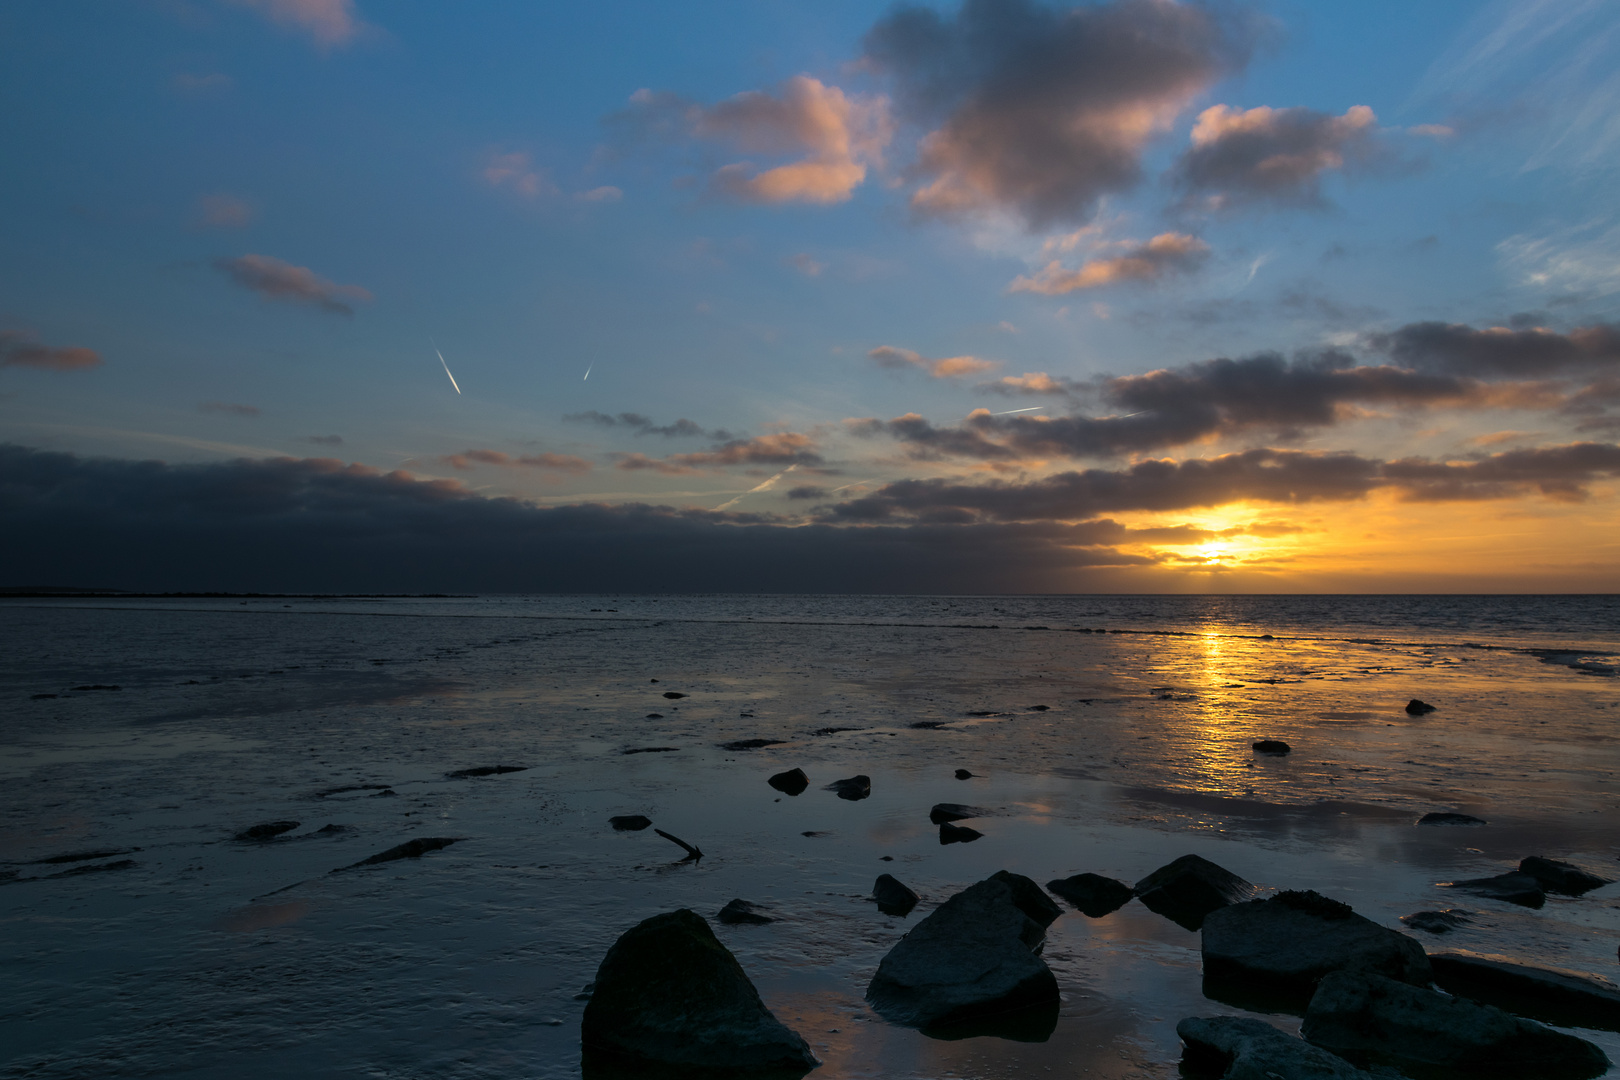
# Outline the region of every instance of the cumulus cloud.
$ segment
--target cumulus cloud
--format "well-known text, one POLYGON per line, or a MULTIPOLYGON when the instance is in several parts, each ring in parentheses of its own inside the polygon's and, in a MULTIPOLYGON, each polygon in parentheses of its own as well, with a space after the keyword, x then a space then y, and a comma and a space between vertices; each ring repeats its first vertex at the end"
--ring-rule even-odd
POLYGON ((1170 0, 1127 0, 1055 10, 1027 0, 966 0, 953 17, 919 6, 902 7, 881 20, 866 37, 866 62, 893 82, 902 109, 910 119, 931 129, 920 145, 915 171, 920 183, 910 199, 917 213, 946 217, 992 210, 1010 210, 1034 229, 1089 219, 1102 196, 1132 188, 1142 180, 1141 153, 1203 90, 1244 66, 1263 27, 1232 9, 1170 0))
POLYGON ((1562 333, 1542 327, 1513 328, 1503 327, 1474 328, 1467 325, 1433 321, 1408 324, 1388 333, 1369 335, 1368 344, 1405 366, 1487 377, 1497 376, 1542 377, 1562 372, 1605 369, 1620 365, 1620 328, 1613 324, 1599 323, 1562 333))
POLYGON ((511 468, 534 468, 576 474, 590 471, 593 465, 581 457, 550 452, 532 455, 513 455, 488 449, 468 449, 458 453, 445 456, 442 460, 457 470, 469 470, 478 465, 487 465, 511 468))
POLYGON ((214 259, 213 266, 237 285, 258 293, 266 299, 294 303, 307 303, 329 312, 351 316, 354 312, 351 303, 372 300, 372 294, 364 288, 353 285, 340 285, 321 277, 308 268, 293 265, 271 256, 248 254, 239 257, 214 259))
POLYGON ((1163 233, 1116 256, 1090 260, 1073 270, 1066 269, 1055 259, 1034 276, 1018 276, 1008 288, 1013 292, 1026 291, 1049 295, 1060 295, 1075 291, 1123 283, 1153 283, 1173 274, 1191 272, 1203 264, 1209 256, 1209 246, 1199 238, 1183 233, 1163 233))
POLYGON ((710 177, 710 190, 717 195, 745 202, 830 204, 846 201, 867 177, 869 167, 881 166, 883 151, 894 134, 886 98, 850 94, 801 74, 787 80, 775 93, 749 90, 708 108, 673 94, 642 90, 631 96, 631 109, 618 118, 646 132, 729 144, 744 153, 777 156, 800 155, 797 159, 762 171, 752 162, 735 162, 721 167, 710 177))
POLYGON ((1055 376, 1042 372, 1012 376, 1004 376, 989 383, 981 384, 980 388, 1001 394, 1070 397, 1078 397, 1087 385, 1064 376, 1055 376))
POLYGON ((651 418, 639 413, 622 412, 612 416, 596 410, 562 416, 564 421, 590 423, 605 427, 623 427, 632 429, 636 435, 656 434, 667 438, 680 437, 707 437, 726 442, 731 439, 730 433, 720 429, 708 431, 687 418, 679 418, 671 424, 659 425, 651 418))
POLYGON ((967 355, 936 359, 929 359, 912 350, 890 346, 881 346, 871 350, 867 356, 880 366, 894 370, 920 369, 935 378, 954 378, 985 373, 998 367, 999 363, 967 355))
POLYGON ((201 402, 198 407, 199 411, 209 413, 224 413, 237 416, 248 417, 256 417, 261 415, 262 410, 255 406, 245 404, 214 401, 201 402))
POLYGON ((734 439, 710 450, 670 455, 664 458, 654 458, 638 453, 620 455, 617 467, 628 471, 651 470, 670 475, 685 475, 704 470, 753 465, 820 465, 823 460, 813 439, 801 433, 784 432, 745 439, 734 439))
POLYGON ((1203 111, 1191 133, 1191 144, 1172 170, 1173 181, 1187 193, 1189 199, 1208 209, 1223 210, 1261 202, 1298 206, 1321 206, 1320 180, 1325 173, 1368 168, 1389 161, 1392 155, 1381 140, 1376 118, 1369 106, 1353 106, 1341 117, 1305 108, 1274 108, 1262 106, 1244 111, 1217 104, 1203 111))
POLYGON ((20 331, 0 331, 0 367, 24 367, 58 371, 81 370, 99 366, 104 362, 95 350, 83 347, 54 347, 41 344, 30 334, 20 331))
POLYGON ((253 204, 243 199, 226 194, 217 193, 202 196, 198 199, 195 216, 196 225, 204 228, 235 229, 244 228, 252 222, 257 212, 253 204))
POLYGON ((353 0, 229 0, 233 5, 255 11, 275 24, 308 34, 317 47, 328 49, 347 45, 366 28, 359 17, 353 0))
POLYGON ((559 189, 549 179, 544 169, 535 168, 528 154, 517 152, 503 153, 498 151, 490 153, 482 173, 483 180, 492 187, 509 189, 526 198, 535 198, 545 195, 556 195, 559 189))
POLYGON ((759 591, 764 592, 1032 592, 1083 585, 1095 568, 1151 565, 1151 559, 1109 547, 1110 528, 1049 523, 848 528, 815 525, 787 528, 767 516, 643 505, 539 507, 517 499, 481 497, 454 480, 426 481, 326 459, 279 459, 188 465, 94 459, 0 445, 0 558, 17 581, 95 582, 135 589, 323 592, 759 591))
POLYGON ((1512 498, 1533 491, 1561 501, 1584 501, 1589 495, 1588 485, 1599 479, 1620 477, 1620 445, 1584 442, 1556 446, 1510 450, 1476 460, 1438 463, 1416 458, 1387 463, 1383 470, 1385 477, 1400 488, 1402 497, 1411 501, 1446 501, 1512 498))

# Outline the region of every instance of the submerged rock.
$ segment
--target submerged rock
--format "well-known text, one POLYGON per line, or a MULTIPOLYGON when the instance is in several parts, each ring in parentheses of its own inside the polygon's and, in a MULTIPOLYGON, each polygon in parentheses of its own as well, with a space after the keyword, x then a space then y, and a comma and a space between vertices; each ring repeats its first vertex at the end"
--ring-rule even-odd
POLYGON ((720 748, 730 751, 748 751, 770 746, 782 744, 783 740, 778 740, 759 738, 750 738, 752 739, 735 740, 719 744, 720 748))
POLYGON ((1418 716, 1427 714, 1437 710, 1435 706, 1417 699, 1411 699, 1405 707, 1405 711, 1410 715, 1418 716))
POLYGON ((760 913, 762 906, 740 899, 733 899, 722 908, 716 917, 722 923, 728 925, 762 925, 772 923, 774 919, 760 913))
POLYGON ((1436 983, 1448 992, 1562 1027, 1578 1027, 1620 1032, 1620 990, 1611 984, 1572 974, 1458 953, 1431 954, 1436 983))
POLYGON ((1203 925, 1202 944, 1206 994, 1224 1000, 1267 1002, 1281 1009, 1299 1010, 1309 1001, 1318 981, 1331 972, 1347 969, 1368 971, 1424 986, 1434 977, 1422 947, 1413 939, 1358 915, 1348 906, 1311 891, 1287 891, 1265 899, 1225 907, 1208 915, 1203 925))
POLYGON ((452 771, 445 774, 447 778, 467 778, 506 774, 523 771, 527 771, 528 767, 504 765, 474 767, 452 771))
POLYGON ((418 858, 426 853, 442 849, 466 838, 419 837, 413 839, 348 866, 330 872, 334 873, 344 870, 408 858, 418 858))
POLYGON ((1068 902, 1088 917, 1099 918, 1118 910, 1133 897, 1132 887, 1113 879, 1090 873, 1082 873, 1063 879, 1059 879, 1048 882, 1047 889, 1068 902))
POLYGON ((1541 908, 1545 902, 1545 890, 1538 879, 1526 873, 1516 871, 1494 876, 1441 883, 1446 887, 1455 888, 1486 898, 1493 899, 1531 908, 1541 908))
POLYGON ((1217 909, 1246 900, 1253 894, 1255 886, 1214 863, 1195 855, 1185 855, 1158 869, 1137 883, 1133 893, 1151 910, 1168 918, 1191 931, 1199 930, 1206 916, 1217 909))
POLYGON ((1475 826, 1488 824, 1485 820, 1466 814, 1451 812, 1432 812, 1424 815, 1418 820, 1417 825, 1444 826, 1475 826))
POLYGON ((983 834, 976 830, 965 826, 958 826, 947 822, 939 824, 939 841, 941 845, 970 842, 982 837, 983 834))
POLYGON ((78 876, 106 871, 114 871, 132 868, 138 865, 135 860, 124 859, 111 862, 78 866, 50 875, 44 875, 48 878, 61 878, 78 876))
POLYGON ((862 774, 849 778, 838 780, 826 786, 823 790, 833 791, 841 799, 856 801, 869 797, 870 793, 871 781, 869 776, 862 774))
POLYGON ((271 840, 280 835, 298 827, 300 823, 296 821, 276 821, 257 824, 237 834, 234 839, 238 841, 249 842, 263 842, 271 840))
POLYGON ((1404 1072, 1442 1067, 1472 1077, 1530 1078, 1579 1080, 1600 1075, 1610 1066, 1605 1054, 1593 1044, 1492 1007, 1366 972, 1338 971, 1323 978, 1306 1014, 1301 1034, 1312 1043, 1342 1055, 1394 1065, 1404 1072))
POLYGON ((1471 922, 1470 913, 1459 909, 1448 909, 1441 911, 1423 911, 1399 917, 1400 921, 1410 927, 1436 934, 1441 934, 1471 922))
POLYGON ((916 906, 920 899, 916 893, 891 875, 886 873, 877 878, 872 891, 872 896, 880 910, 886 914, 902 917, 906 915, 916 906))
POLYGON ((33 864, 42 865, 61 864, 99 859, 128 854, 143 850, 138 847, 128 849, 101 849, 64 854, 33 860, 33 864))
POLYGON ((768 1010, 732 953, 717 939, 706 921, 687 908, 649 918, 620 936, 602 961, 582 1019, 581 1038, 585 1048, 626 1059, 713 1070, 780 1070, 800 1075, 818 1065, 804 1039, 784 1025, 768 1010))
POLYGON ((1221 1016, 1182 1019, 1175 1030, 1184 1043, 1182 1062, 1184 1075, 1218 1076, 1224 1080, 1271 1080, 1278 1077, 1293 1080, 1369 1080, 1373 1076, 1334 1054, 1289 1035, 1258 1019, 1221 1016))
POLYGON ((1291 751, 1291 746, 1285 741, 1273 739, 1263 739, 1253 743, 1252 748, 1255 752, 1270 755, 1288 755, 1291 751))
POLYGON ((1533 876, 1546 891, 1571 896, 1578 896, 1613 881, 1590 873, 1567 862, 1532 856, 1524 859, 1519 865, 1519 872, 1533 876))
POLYGON ((1057 1007, 1058 987, 1054 975, 1035 951, 1044 939, 1044 930, 1017 905, 1013 886, 992 877, 958 893, 925 918, 885 956, 867 989, 866 999, 889 1022, 918 1027, 948 1025, 1039 1006, 1057 1007))
POLYGON ((790 796, 797 796, 807 789, 809 782, 807 776, 800 767, 770 776, 767 782, 772 788, 790 796))
POLYGON ((992 812, 981 808, 955 803, 939 803, 932 808, 929 815, 931 823, 936 824, 980 817, 990 816, 992 812))
POLYGON ((652 821, 644 815, 623 815, 610 817, 609 823, 615 831, 639 831, 644 830, 652 825, 652 821))

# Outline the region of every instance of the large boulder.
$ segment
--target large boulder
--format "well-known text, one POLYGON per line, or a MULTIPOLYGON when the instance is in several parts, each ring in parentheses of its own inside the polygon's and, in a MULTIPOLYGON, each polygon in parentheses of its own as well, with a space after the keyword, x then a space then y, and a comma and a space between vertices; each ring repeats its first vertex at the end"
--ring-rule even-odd
POLYGON ((1258 1019, 1223 1016, 1182 1019, 1176 1029, 1184 1044, 1183 1070, 1185 1074, 1218 1076, 1223 1080, 1273 1080, 1282 1076, 1291 1080, 1370 1080, 1371 1076, 1338 1056, 1285 1033, 1258 1019))
POLYGON ((687 908, 649 918, 621 935, 603 959, 582 1020, 581 1037, 585 1048, 625 1059, 719 1071, 776 1070, 801 1074, 818 1065, 804 1039, 778 1021, 766 1007, 732 953, 716 938, 707 921, 687 908))
POLYGON ((1500 1009, 1365 972, 1339 971, 1324 977, 1313 997, 1301 1033, 1314 1044, 1354 1060, 1390 1064, 1410 1074, 1425 1070, 1446 1070, 1471 1078, 1499 1077, 1520 1080, 1583 1080, 1606 1072, 1610 1064, 1601 1050, 1587 1041, 1508 1014, 1500 1009))
POLYGON ((1534 856, 1523 859, 1519 865, 1519 872, 1535 878, 1547 892, 1573 896, 1578 896, 1613 881, 1590 873, 1568 862, 1534 856))
POLYGON ((1088 917, 1099 918, 1107 915, 1120 908, 1132 898, 1133 894, 1131 887, 1117 880, 1090 873, 1082 873, 1063 879, 1057 879, 1047 883, 1048 890, 1067 901, 1088 917))
POLYGON ((1002 870, 991 876, 990 880, 1001 881, 1011 889, 1013 902, 1025 915, 1040 925, 1043 930, 1062 915, 1062 910, 1039 886, 1035 881, 1025 876, 1002 870))
POLYGON ((1191 931, 1199 930, 1208 914, 1220 908, 1246 900, 1253 895, 1255 886, 1214 863, 1195 855, 1185 855, 1158 869, 1137 883, 1134 892, 1144 905, 1191 931))
POLYGON ((867 989, 866 999, 889 1022, 918 1027, 951 1025, 1043 1005, 1056 1006, 1059 994, 1056 978, 1036 952, 1044 939, 1043 926, 1021 911, 1013 886, 992 877, 959 892, 925 918, 884 957, 867 989))
POLYGON ((1443 883, 1446 887, 1455 888, 1485 898, 1498 900, 1530 908, 1541 908, 1545 902, 1545 889, 1537 878, 1527 873, 1516 871, 1490 877, 1469 879, 1443 883))
POLYGON ((1448 992, 1562 1027, 1576 1027, 1620 1031, 1620 990, 1611 984, 1577 975, 1458 953, 1430 954, 1436 983, 1448 992))
POLYGON ((1219 999, 1246 1004, 1251 1002, 1297 1012, 1309 1001, 1318 981, 1331 972, 1347 969, 1370 971, 1416 985, 1427 985, 1434 976, 1422 947, 1413 939, 1358 915, 1348 906, 1311 891, 1286 891, 1266 899, 1221 908, 1207 916, 1201 934, 1206 993, 1219 999))

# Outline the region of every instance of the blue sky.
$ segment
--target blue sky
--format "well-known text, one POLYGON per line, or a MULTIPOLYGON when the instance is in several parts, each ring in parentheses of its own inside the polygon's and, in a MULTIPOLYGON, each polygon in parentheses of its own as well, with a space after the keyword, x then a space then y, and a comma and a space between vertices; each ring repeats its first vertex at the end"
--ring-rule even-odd
POLYGON ((21 1, 0 10, 0 125, 13 152, 0 161, 0 440, 41 452, 201 467, 280 458, 336 460, 543 505, 640 503, 778 527, 1114 521, 1134 530, 1196 529, 1204 539, 1120 541, 1051 587, 1407 587, 1442 569, 1523 586, 1612 578, 1613 478, 1615 348, 1606 337, 1620 290, 1614 171, 1620 138, 1616 3, 1097 4, 437 4, 348 0, 148 0, 112 5, 21 1), (1345 490, 1233 488, 1226 502, 1182 498, 993 512, 965 484, 1034 490, 1058 477, 1262 451, 1376 461, 1377 481, 1345 490), (1272 353, 1284 367, 1251 375, 1208 423, 1118 380, 1165 371, 1203 386, 1212 360, 1272 353), (1365 552, 1395 541, 1403 515, 1444 519, 1428 562, 1385 573, 1365 552), (1060 443, 1030 425, 1067 417, 1163 422, 1161 435, 1060 443), (1530 535, 1535 572, 1510 582, 1489 568, 1520 548, 1476 543, 1494 531, 1530 535), (1305 371, 1365 383, 1297 403, 1305 371), (1452 472, 1422 488, 1388 463, 1419 461, 1452 472), (1468 385, 1367 389, 1376 378, 1441 378, 1468 385), (907 482, 958 492, 920 510, 907 482), (1258 541, 1254 527, 1296 530, 1288 551, 1258 541), (1530 358, 1506 366, 1488 351, 1506 342, 1530 358))

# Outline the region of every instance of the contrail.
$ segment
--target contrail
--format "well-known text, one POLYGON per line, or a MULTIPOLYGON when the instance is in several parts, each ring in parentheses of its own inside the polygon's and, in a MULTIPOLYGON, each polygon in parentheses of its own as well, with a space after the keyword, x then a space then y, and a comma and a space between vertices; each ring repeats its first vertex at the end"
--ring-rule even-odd
POLYGON ((582 381, 588 380, 589 375, 591 370, 594 365, 593 361, 587 368, 582 381))
POLYGON ((450 371, 442 353, 430 337, 430 344, 434 345, 435 351, 438 356, 445 371, 458 395, 462 394, 461 393, 459 386, 450 371))
POLYGON ((990 415, 1006 415, 1018 413, 1022 413, 1032 411, 1038 411, 1045 408, 1042 406, 1030 407, 993 413, 990 415))
POLYGON ((797 468, 797 463, 795 463, 746 492, 739 495, 715 508, 714 512, 726 510, 737 504, 748 495, 766 490, 783 477, 797 468))

